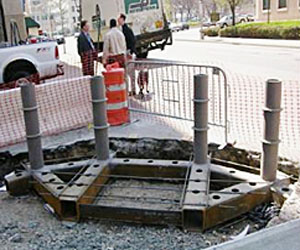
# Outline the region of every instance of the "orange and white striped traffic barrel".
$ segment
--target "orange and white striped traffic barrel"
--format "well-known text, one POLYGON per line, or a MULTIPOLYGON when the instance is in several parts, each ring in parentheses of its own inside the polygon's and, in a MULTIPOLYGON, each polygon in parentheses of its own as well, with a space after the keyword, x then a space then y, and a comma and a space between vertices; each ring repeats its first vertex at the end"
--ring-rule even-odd
POLYGON ((106 67, 107 71, 103 73, 105 81, 106 89, 107 103, 107 107, 108 123, 113 126, 121 125, 129 122, 130 118, 129 117, 129 113, 127 96, 127 92, 125 80, 125 71, 123 68, 119 68, 117 64, 110 66, 106 67))

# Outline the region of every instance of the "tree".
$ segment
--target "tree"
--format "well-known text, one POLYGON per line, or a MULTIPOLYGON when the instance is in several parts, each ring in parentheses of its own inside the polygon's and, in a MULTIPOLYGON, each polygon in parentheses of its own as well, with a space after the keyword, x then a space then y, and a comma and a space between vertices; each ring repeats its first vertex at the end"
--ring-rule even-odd
POLYGON ((176 17, 176 14, 180 14, 180 18, 182 22, 184 18, 184 15, 188 20, 192 18, 193 16, 197 16, 199 13, 199 0, 172 0, 171 2, 174 9, 175 15, 176 17))
POLYGON ((64 28, 65 20, 65 15, 67 12, 66 7, 67 7, 64 1, 62 0, 58 0, 58 9, 60 18, 60 22, 63 35, 64 33, 65 35, 65 26, 64 28))
POLYGON ((224 1, 228 4, 232 14, 232 25, 234 26, 236 24, 235 21, 236 11, 236 7, 241 4, 242 4, 243 0, 222 0, 219 2, 220 4, 224 3, 224 1))
POLYGON ((164 9, 166 16, 168 20, 172 20, 173 18, 173 8, 171 2, 171 0, 164 0, 164 9))

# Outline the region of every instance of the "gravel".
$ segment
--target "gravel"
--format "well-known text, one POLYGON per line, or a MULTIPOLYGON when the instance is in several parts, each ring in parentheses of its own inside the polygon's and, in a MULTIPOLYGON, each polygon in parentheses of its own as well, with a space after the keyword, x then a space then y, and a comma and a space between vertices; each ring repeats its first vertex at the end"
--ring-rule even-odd
POLYGON ((98 221, 87 221, 79 223, 65 222, 60 221, 43 209, 44 202, 35 195, 31 195, 20 198, 15 198, 11 197, 5 193, 0 193, 0 248, 4 250, 43 249, 43 250, 92 249, 114 250, 117 249, 136 249, 140 250, 155 249, 190 249, 202 249, 229 240, 230 236, 239 234, 249 223, 251 232, 256 231, 266 224, 264 220, 264 214, 267 210, 269 220, 273 205, 262 206, 256 209, 255 213, 260 214, 261 221, 256 221, 249 219, 249 215, 243 216, 234 221, 204 233, 189 233, 175 227, 162 227, 98 221))

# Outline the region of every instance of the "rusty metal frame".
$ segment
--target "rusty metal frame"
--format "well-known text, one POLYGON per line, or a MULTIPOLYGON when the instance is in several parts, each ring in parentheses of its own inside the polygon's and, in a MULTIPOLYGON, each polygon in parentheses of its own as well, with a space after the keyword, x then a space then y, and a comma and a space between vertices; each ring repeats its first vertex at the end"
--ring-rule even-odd
POLYGON ((186 161, 153 160, 145 159, 112 159, 108 161, 99 161, 94 159, 79 162, 45 166, 39 170, 30 170, 28 165, 24 176, 31 176, 31 187, 50 205, 61 220, 72 221, 79 221, 83 219, 94 218, 106 220, 132 222, 145 224, 176 225, 190 231, 202 231, 223 223, 249 211, 256 206, 272 199, 271 189, 277 185, 287 186, 289 183, 287 175, 279 174, 276 182, 266 182, 258 175, 233 168, 208 163, 200 165, 186 161), (128 176, 128 179, 135 178, 153 178, 172 181, 185 180, 188 169, 187 183, 183 190, 183 199, 178 206, 179 209, 170 210, 133 207, 123 207, 112 204, 100 205, 95 202, 102 190, 111 178, 118 176, 128 176), (224 183, 224 187, 218 190, 212 191, 209 185, 218 180, 220 184, 224 183), (72 175, 64 182, 62 176, 68 174, 72 175), (206 179, 210 168, 211 183, 206 179))

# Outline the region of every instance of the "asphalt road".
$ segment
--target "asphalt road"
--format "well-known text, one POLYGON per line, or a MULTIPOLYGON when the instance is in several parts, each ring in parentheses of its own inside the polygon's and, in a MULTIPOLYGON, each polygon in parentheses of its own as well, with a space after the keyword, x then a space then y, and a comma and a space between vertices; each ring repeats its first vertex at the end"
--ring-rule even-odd
MULTIPOLYGON (((300 80, 300 49, 285 48, 247 45, 242 45, 224 44, 216 42, 203 42, 197 41, 199 37, 199 29, 191 29, 191 30, 174 33, 174 44, 171 46, 167 46, 164 51, 156 50, 149 52, 149 58, 152 59, 173 60, 205 64, 208 63, 218 65, 231 72, 239 75, 252 76, 263 78, 279 78, 285 80, 300 80)), ((67 41, 66 48, 67 55, 76 55, 72 61, 80 62, 79 61, 77 53, 76 41, 74 37, 66 38, 67 41)), ((63 55, 62 45, 60 52, 63 55)))
POLYGON ((300 50, 294 49, 273 47, 246 45, 239 45, 225 44, 213 42, 195 42, 199 37, 199 29, 191 29, 191 30, 174 33, 174 44, 171 46, 167 46, 163 52, 158 50, 150 52, 149 57, 154 58, 176 60, 191 62, 216 64, 222 66, 228 70, 237 74, 254 76, 264 78, 279 78, 289 80, 300 80, 300 50))

